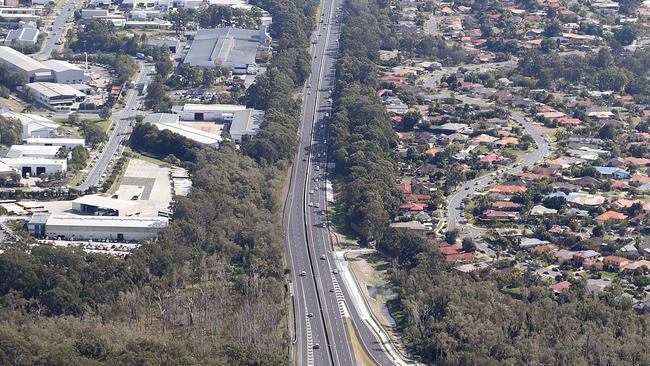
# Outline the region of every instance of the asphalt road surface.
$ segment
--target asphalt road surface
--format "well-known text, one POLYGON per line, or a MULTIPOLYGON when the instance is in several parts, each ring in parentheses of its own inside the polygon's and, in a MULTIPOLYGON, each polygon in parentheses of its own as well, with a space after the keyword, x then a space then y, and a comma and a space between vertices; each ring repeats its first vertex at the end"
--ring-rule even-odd
POLYGON ((67 0, 59 11, 52 25, 52 30, 48 34, 39 53, 35 55, 35 58, 42 60, 46 60, 50 58, 53 50, 58 46, 55 44, 61 42, 64 34, 64 30, 67 20, 73 16, 77 0, 67 0))
MULTIPOLYGON (((484 189, 494 183, 496 177, 492 172, 462 184, 447 200, 446 217, 448 230, 459 228, 461 231, 461 237, 468 236, 478 240, 481 234, 484 230, 467 224, 465 220, 462 216, 463 210, 460 206, 462 201, 473 193, 484 189)), ((516 174, 521 172, 524 167, 531 167, 545 159, 550 154, 551 146, 541 131, 533 123, 529 121, 519 112, 515 111, 511 111, 511 118, 521 125, 533 139, 536 145, 534 150, 525 154, 512 165, 499 169, 498 174, 516 174)), ((483 243, 479 241, 477 244, 477 248, 484 251, 490 256, 494 256, 494 252, 492 251, 483 243)))
POLYGON ((301 127, 299 133, 300 145, 292 172, 291 183, 284 215, 284 223, 287 235, 289 260, 292 276, 292 291, 294 304, 295 328, 294 350, 297 365, 356 365, 356 358, 351 342, 346 322, 353 324, 360 341, 370 356, 380 365, 391 365, 395 364, 385 352, 373 332, 359 316, 351 300, 350 294, 339 280, 327 226, 326 204, 327 122, 331 105, 330 93, 335 81, 335 66, 340 28, 338 21, 340 0, 324 0, 322 4, 323 20, 312 39, 316 41, 311 51, 312 63, 311 74, 305 90, 301 127))
MULTIPOLYGON (((110 133, 109 138, 99 156, 98 160, 93 163, 83 181, 77 188, 82 191, 94 186, 99 186, 103 176, 110 164, 111 160, 119 158, 118 153, 120 145, 128 138, 132 122, 134 121, 139 103, 143 100, 144 96, 138 96, 138 91, 130 88, 127 92, 125 108, 111 115, 112 124, 114 127, 110 133)), ((151 80, 149 75, 154 69, 154 65, 138 61, 140 68, 135 80, 134 84, 138 85, 142 83, 148 84, 151 80)))

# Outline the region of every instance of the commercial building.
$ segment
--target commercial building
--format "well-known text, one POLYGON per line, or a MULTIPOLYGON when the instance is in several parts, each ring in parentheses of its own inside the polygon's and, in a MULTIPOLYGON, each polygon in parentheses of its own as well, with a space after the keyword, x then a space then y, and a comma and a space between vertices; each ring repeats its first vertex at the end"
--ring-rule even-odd
POLYGON ((2 117, 17 120, 21 122, 22 128, 21 138, 24 139, 32 137, 39 137, 46 138, 55 135, 60 126, 49 119, 38 115, 32 114, 20 113, 9 111, 1 114, 2 117))
POLYGON ((72 149, 78 146, 85 146, 85 140, 80 138, 45 138, 33 137, 31 138, 22 139, 24 143, 30 145, 53 146, 62 147, 62 146, 67 148, 72 149))
POLYGON ((241 143, 243 136, 252 136, 256 135, 264 119, 264 115, 263 111, 247 109, 243 111, 235 113, 231 122, 229 132, 234 141, 241 143))
POLYGON ((121 200, 99 195, 85 195, 72 201, 72 210, 81 214, 89 214, 101 216, 121 216, 125 217, 139 215, 141 212, 141 203, 137 201, 121 200))
POLYGON ((179 115, 180 120, 189 121, 216 121, 229 122, 233 120, 236 113, 245 111, 246 107, 243 105, 221 104, 187 104, 183 105, 172 106, 172 113, 179 115))
POLYGON ((84 93, 68 85, 55 83, 44 82, 28 83, 25 86, 27 90, 31 91, 33 98, 42 104, 54 110, 67 111, 74 109, 75 104, 84 100, 86 96, 84 93))
POLYGON ((60 148, 55 146, 26 145, 13 145, 7 152, 5 158, 37 158, 54 159, 56 156, 60 148))
MULTIPOLYGON (((38 28, 34 26, 29 25, 16 29, 10 30, 5 38, 4 43, 6 45, 10 45, 14 44, 19 45, 35 45, 38 41, 38 39, 40 32, 38 28)), ((33 24, 33 21, 28 23, 33 24)))
POLYGON ((264 112, 259 110, 249 109, 242 105, 220 104, 184 104, 186 105, 172 107, 172 112, 178 115, 181 121, 212 121, 228 123, 230 126, 230 135, 235 141, 239 143, 245 135, 255 135, 258 131, 264 119, 264 112))
POLYGON ((52 59, 43 62, 44 65, 52 70, 55 82, 63 84, 77 84, 86 82, 90 80, 90 75, 82 69, 77 66, 66 61, 52 59))
POLYGON ((53 146, 57 146, 59 147, 64 146, 69 149, 73 149, 78 146, 84 146, 86 141, 84 139, 80 139, 60 137, 45 138, 39 137, 31 137, 23 139, 23 143, 30 145, 53 146))
POLYGON ((0 7, 0 25, 14 25, 21 22, 29 22, 31 21, 36 22, 40 19, 43 12, 44 7, 0 7))
POLYGON ((223 140, 221 136, 217 135, 177 123, 178 124, 160 123, 156 123, 155 126, 160 130, 167 130, 185 137, 186 138, 196 142, 203 145, 207 145, 215 147, 219 147, 219 146, 223 140))
POLYGON ((229 69, 235 74, 257 74, 257 69, 255 61, 258 50, 263 50, 270 41, 270 37, 267 32, 267 25, 261 25, 259 30, 255 30, 232 28, 200 29, 195 35, 188 52, 184 59, 184 63, 194 66, 213 68, 217 66, 221 66, 229 69))
MULTIPOLYGON (((0 63, 4 64, 11 72, 20 74, 26 83, 31 83, 39 81, 50 81, 54 80, 53 71, 42 63, 31 58, 7 46, 0 46, 0 63)), ((0 12, 0 18, 3 16, 0 12)))
MULTIPOLYGON (((99 240, 134 241, 155 238, 161 230, 167 226, 169 222, 169 218, 157 217, 126 217, 104 216, 49 215, 45 221, 44 228, 44 236, 51 238, 55 238, 73 240, 99 240)), ((43 217, 38 217, 31 226, 33 229, 42 228, 43 217)))
POLYGON ((37 157, 21 157, 19 158, 0 158, 0 163, 12 168, 19 172, 24 177, 32 177, 39 176, 43 174, 52 174, 67 171, 67 159, 53 159, 37 157))

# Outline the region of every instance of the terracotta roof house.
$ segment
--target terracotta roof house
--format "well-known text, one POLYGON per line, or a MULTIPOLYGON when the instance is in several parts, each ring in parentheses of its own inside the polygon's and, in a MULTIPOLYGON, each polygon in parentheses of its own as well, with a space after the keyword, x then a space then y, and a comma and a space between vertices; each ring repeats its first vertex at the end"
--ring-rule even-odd
POLYGON ((516 210, 521 209, 522 205, 518 203, 507 201, 498 201, 491 204, 492 208, 499 210, 516 210))
POLYGON ((645 166, 649 164, 650 164, 650 159, 644 158, 630 157, 626 157, 625 160, 627 161, 631 164, 637 166, 645 166))
POLYGON ((621 220, 625 220, 628 216, 624 214, 614 211, 608 211, 596 217, 596 220, 600 222, 615 221, 621 220))
POLYGON ((517 218, 518 214, 517 212, 509 211, 501 211, 488 209, 484 212, 483 216, 487 219, 506 220, 512 220, 517 218))
POLYGON ((412 192, 412 185, 409 183, 404 182, 404 183, 397 184, 397 188, 404 194, 411 194, 412 192))
POLYGON ((495 142, 496 145, 504 146, 509 145, 517 145, 519 144, 519 140, 517 138, 513 137, 506 137, 502 139, 495 142))
POLYGON ((579 267, 589 267, 593 265, 597 260, 600 255, 601 254, 593 250, 588 250, 584 251, 575 252, 572 257, 574 266, 579 267))
POLYGON ((489 189, 489 192, 500 193, 508 193, 512 194, 517 193, 523 193, 527 191, 527 187, 516 185, 500 184, 494 186, 489 189))
POLYGON ((563 281, 549 286, 549 288, 556 294, 558 294, 564 291, 569 288, 570 288, 571 284, 569 281, 563 281))
POLYGON ((603 268, 607 270, 616 271, 618 271, 628 266, 629 264, 629 260, 625 258, 619 256, 609 255, 611 256, 604 257, 603 260, 603 268))

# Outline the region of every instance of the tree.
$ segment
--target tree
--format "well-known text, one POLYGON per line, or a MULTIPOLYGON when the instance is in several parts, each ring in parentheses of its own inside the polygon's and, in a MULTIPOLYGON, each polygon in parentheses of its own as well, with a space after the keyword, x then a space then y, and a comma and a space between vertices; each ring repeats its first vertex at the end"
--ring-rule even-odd
POLYGON ((474 252, 477 249, 475 244, 472 238, 468 237, 466 237, 462 239, 462 247, 463 251, 470 253, 474 252))
POLYGON ((174 65, 171 59, 171 56, 167 48, 165 48, 166 52, 163 53, 156 62, 155 66, 157 74, 165 80, 173 70, 174 65))
POLYGON ((445 241, 450 244, 452 245, 455 244, 459 235, 459 230, 457 229, 452 229, 454 230, 450 230, 445 233, 445 241))
POLYGON ((632 25, 626 24, 617 31, 615 33, 615 39, 619 42, 624 46, 631 45, 635 40, 637 36, 638 31, 636 27, 632 25))
POLYGON ((7 145, 13 145, 18 143, 21 141, 22 131, 22 123, 16 119, 6 118, 0 115, 0 143, 7 145))
POLYGON ((100 118, 105 120, 109 118, 111 118, 110 117, 112 113, 111 109, 109 107, 105 106, 100 110, 99 115, 100 118))
POLYGON ((76 113, 72 113, 68 115, 67 119, 67 123, 71 125, 78 125, 80 121, 79 115, 76 113))
POLYGON ((402 117, 401 123, 404 130, 409 131, 413 129, 415 125, 421 121, 422 117, 421 113, 418 109, 414 111, 409 111, 405 113, 402 117))
POLYGON ((107 137, 105 132, 98 124, 86 122, 81 125, 81 131, 87 143, 91 145, 95 145, 105 141, 107 137))

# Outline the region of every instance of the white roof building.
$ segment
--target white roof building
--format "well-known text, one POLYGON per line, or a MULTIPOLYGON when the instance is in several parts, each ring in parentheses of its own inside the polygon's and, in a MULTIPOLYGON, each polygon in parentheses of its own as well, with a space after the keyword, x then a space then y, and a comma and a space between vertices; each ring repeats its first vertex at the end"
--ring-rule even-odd
POLYGON ((231 123, 229 132, 231 136, 237 143, 241 143, 243 136, 252 136, 256 135, 264 119, 264 113, 265 112, 251 109, 247 109, 235 113, 231 123))
POLYGON ((90 75, 88 74, 82 69, 77 66, 66 61, 50 59, 42 63, 52 70, 54 76, 54 80, 58 83, 69 84, 73 84, 86 82, 90 80, 90 75))
POLYGON ((74 211, 86 214, 94 214, 99 211, 109 211, 116 214, 118 216, 134 216, 140 214, 142 208, 140 202, 136 201, 116 199, 100 195, 95 194, 93 195, 88 195, 82 196, 72 201, 72 207, 74 211))
POLYGON ((209 145, 215 147, 219 147, 219 146, 223 140, 221 136, 217 135, 178 123, 157 122, 152 124, 160 130, 167 130, 171 132, 176 133, 186 138, 196 142, 203 145, 209 145))
POLYGON ((154 238, 158 235, 159 231, 168 226, 169 222, 169 218, 157 217, 141 217, 95 216, 55 215, 50 215, 45 224, 45 236, 50 237, 62 237, 67 239, 82 240, 99 240, 104 239, 122 241, 134 241, 154 238))
POLYGON ((42 174, 52 174, 67 171, 67 159, 53 159, 38 157, 20 157, 18 158, 0 158, 0 162, 18 171, 22 176, 27 177, 27 176, 32 177, 39 176, 42 174))
POLYGON ((22 126, 22 131, 21 138, 26 139, 32 137, 48 137, 54 135, 60 126, 48 118, 33 114, 19 113, 10 111, 1 114, 3 117, 17 120, 21 122, 22 126))
POLYGON ((55 158, 58 151, 59 151, 60 147, 54 146, 27 145, 13 145, 7 152, 6 157, 9 158, 46 158, 51 159, 55 158))
POLYGON ((53 80, 53 75, 52 70, 42 63, 31 58, 7 46, 0 46, 0 62, 6 65, 10 71, 21 74, 24 78, 25 81, 30 83, 38 81, 49 81, 53 80))
POLYGON ((70 86, 65 84, 45 82, 28 83, 24 86, 29 90, 30 90, 35 100, 50 108, 57 110, 71 110, 76 103, 84 100, 86 96, 84 93, 70 86))
POLYGON ((5 38, 4 44, 7 45, 16 44, 29 45, 33 45, 37 43, 40 32, 37 28, 27 27, 22 27, 18 29, 14 29, 9 32, 5 38))
POLYGON ((72 149, 77 146, 85 146, 85 140, 80 138, 37 138, 29 138, 23 139, 23 143, 30 145, 56 146, 60 147, 64 146, 69 149, 72 149))

